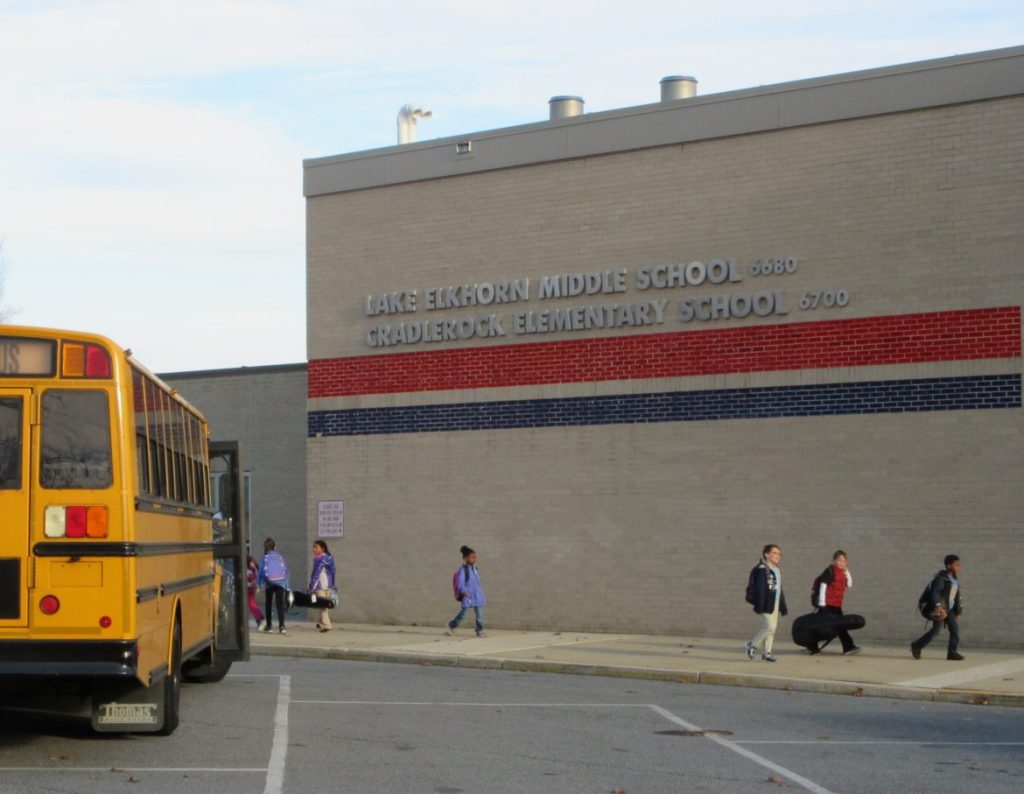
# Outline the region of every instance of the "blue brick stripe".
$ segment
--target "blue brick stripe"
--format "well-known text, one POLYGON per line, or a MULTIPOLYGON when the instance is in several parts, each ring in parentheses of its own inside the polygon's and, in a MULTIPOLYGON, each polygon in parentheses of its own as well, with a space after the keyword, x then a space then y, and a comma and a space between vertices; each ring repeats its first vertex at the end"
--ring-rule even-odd
POLYGON ((933 411, 1021 408, 1021 375, 1000 375, 694 391, 411 406, 310 411, 308 415, 308 436, 339 436, 620 424, 633 424, 933 411))

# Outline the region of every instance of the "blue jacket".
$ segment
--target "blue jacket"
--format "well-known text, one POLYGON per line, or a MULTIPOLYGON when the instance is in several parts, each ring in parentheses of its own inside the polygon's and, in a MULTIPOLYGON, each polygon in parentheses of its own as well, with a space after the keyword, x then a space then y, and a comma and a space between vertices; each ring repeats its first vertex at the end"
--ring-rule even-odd
POLYGON ((336 568, 333 556, 329 554, 325 554, 318 556, 314 556, 311 576, 309 586, 310 591, 319 589, 319 582, 321 571, 326 571, 328 588, 326 589, 335 589, 335 582, 336 568))
POLYGON ((483 607, 486 603, 486 599, 477 568, 472 565, 463 565, 459 570, 459 585, 462 596, 461 604, 464 608, 475 607, 483 607), (469 573, 467 582, 466 572, 467 568, 469 573))

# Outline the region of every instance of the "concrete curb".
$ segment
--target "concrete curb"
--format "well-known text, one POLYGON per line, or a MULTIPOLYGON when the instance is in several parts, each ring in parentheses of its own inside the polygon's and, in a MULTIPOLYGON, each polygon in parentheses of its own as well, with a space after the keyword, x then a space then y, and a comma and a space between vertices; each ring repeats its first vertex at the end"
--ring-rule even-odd
POLYGON ((718 672, 697 672, 605 665, 592 665, 540 660, 508 660, 496 658, 370 650, 327 648, 311 646, 254 646, 250 649, 254 655, 405 664, 446 667, 582 675, 695 684, 771 689, 784 691, 978 705, 1024 707, 1024 695, 978 690, 920 688, 895 685, 718 672))

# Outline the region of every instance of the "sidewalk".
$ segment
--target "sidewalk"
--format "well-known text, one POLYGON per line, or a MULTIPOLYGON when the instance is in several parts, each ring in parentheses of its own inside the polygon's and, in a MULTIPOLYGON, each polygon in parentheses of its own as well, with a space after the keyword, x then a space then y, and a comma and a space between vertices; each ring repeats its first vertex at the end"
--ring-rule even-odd
POLYGON ((836 642, 814 657, 781 637, 775 648, 777 663, 747 660, 743 650, 745 639, 729 639, 594 633, 488 630, 486 638, 475 638, 472 629, 461 628, 455 637, 445 636, 441 627, 396 626, 336 623, 332 631, 320 634, 311 623, 292 623, 286 635, 251 632, 252 654, 511 670, 568 673, 869 696, 980 704, 1024 706, 1024 651, 964 649, 966 661, 946 662, 944 640, 926 648, 920 661, 912 660, 907 644, 898 647, 865 641, 862 653, 843 657, 836 642))

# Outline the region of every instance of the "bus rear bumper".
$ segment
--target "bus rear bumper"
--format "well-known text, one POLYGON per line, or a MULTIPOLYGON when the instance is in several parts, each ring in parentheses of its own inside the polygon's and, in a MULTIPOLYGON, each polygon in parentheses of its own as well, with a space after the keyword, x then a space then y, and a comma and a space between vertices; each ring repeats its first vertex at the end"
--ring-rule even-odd
POLYGON ((54 678, 110 678, 137 677, 137 645, 135 641, 58 640, 0 640, 0 678, 13 677, 54 678))

